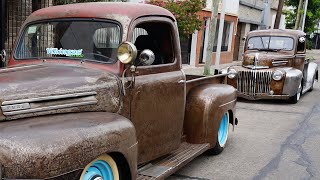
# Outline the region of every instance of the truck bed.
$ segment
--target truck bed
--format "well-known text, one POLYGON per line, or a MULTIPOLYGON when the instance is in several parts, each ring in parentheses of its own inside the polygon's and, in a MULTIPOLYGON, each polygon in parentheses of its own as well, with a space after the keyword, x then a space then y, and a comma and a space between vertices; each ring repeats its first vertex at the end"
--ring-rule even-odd
POLYGON ((186 91, 188 95, 189 90, 196 86, 198 86, 204 84, 226 84, 226 75, 228 74, 220 74, 211 76, 195 75, 186 75, 186 91))

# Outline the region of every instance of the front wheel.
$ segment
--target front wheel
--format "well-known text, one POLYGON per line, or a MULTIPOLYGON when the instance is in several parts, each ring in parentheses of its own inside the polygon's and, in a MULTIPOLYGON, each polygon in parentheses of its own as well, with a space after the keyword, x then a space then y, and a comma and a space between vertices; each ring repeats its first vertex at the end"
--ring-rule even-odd
POLYGON ((223 150, 226 144, 229 132, 229 113, 227 112, 225 112, 221 120, 218 131, 217 136, 216 144, 215 147, 214 147, 208 151, 211 154, 215 155, 220 154, 223 150))
POLYGON ((80 180, 97 180, 101 179, 106 180, 119 180, 119 173, 116 162, 114 161, 112 157, 106 154, 99 156, 98 158, 94 160, 86 166, 81 175, 80 180))
POLYGON ((302 85, 300 84, 298 88, 297 92, 294 96, 290 97, 289 101, 293 104, 296 104, 300 99, 300 98, 302 91, 302 85))

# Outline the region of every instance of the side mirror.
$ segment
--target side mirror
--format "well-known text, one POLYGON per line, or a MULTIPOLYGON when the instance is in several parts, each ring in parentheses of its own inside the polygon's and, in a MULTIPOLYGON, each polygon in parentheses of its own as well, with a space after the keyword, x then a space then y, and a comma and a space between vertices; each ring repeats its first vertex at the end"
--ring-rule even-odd
POLYGON ((7 65, 6 51, 3 49, 2 51, 1 49, 0 56, 0 67, 6 67, 7 65))
POLYGON ((139 59, 141 64, 145 66, 150 65, 154 62, 155 58, 155 57, 154 53, 150 50, 148 49, 143 50, 140 54, 139 59))

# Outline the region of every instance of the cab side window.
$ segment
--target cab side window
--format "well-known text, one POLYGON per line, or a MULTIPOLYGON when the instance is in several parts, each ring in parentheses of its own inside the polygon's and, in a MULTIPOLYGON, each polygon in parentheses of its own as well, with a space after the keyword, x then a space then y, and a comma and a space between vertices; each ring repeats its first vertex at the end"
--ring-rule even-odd
POLYGON ((173 45, 172 30, 170 25, 166 23, 156 22, 150 22, 146 23, 142 23, 140 24, 134 29, 132 41, 135 45, 137 47, 138 53, 137 57, 138 59, 140 54, 143 50, 147 49, 151 50, 154 54, 155 55, 155 59, 152 65, 166 64, 173 63, 174 61, 173 45))
POLYGON ((304 53, 305 52, 306 44, 306 39, 303 35, 302 37, 299 37, 298 40, 297 49, 297 53, 304 53))

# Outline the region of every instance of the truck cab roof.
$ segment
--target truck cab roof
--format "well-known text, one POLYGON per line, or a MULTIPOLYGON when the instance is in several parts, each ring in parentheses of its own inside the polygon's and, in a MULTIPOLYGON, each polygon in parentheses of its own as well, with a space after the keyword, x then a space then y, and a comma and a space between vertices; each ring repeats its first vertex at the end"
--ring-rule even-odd
POLYGON ((298 30, 280 29, 270 29, 266 30, 257 30, 249 32, 248 31, 247 38, 254 36, 285 36, 296 37, 305 36, 306 34, 302 31, 298 30))
POLYGON ((25 23, 29 23, 32 21, 36 21, 52 19, 69 18, 93 18, 110 19, 118 21, 123 25, 128 25, 131 21, 143 16, 161 16, 170 17, 173 21, 175 19, 171 12, 163 8, 156 6, 147 4, 137 3, 112 2, 95 2, 93 3, 80 3, 64 5, 54 6, 38 10, 28 17, 25 23), (94 9, 94 11, 91 10, 94 9))

